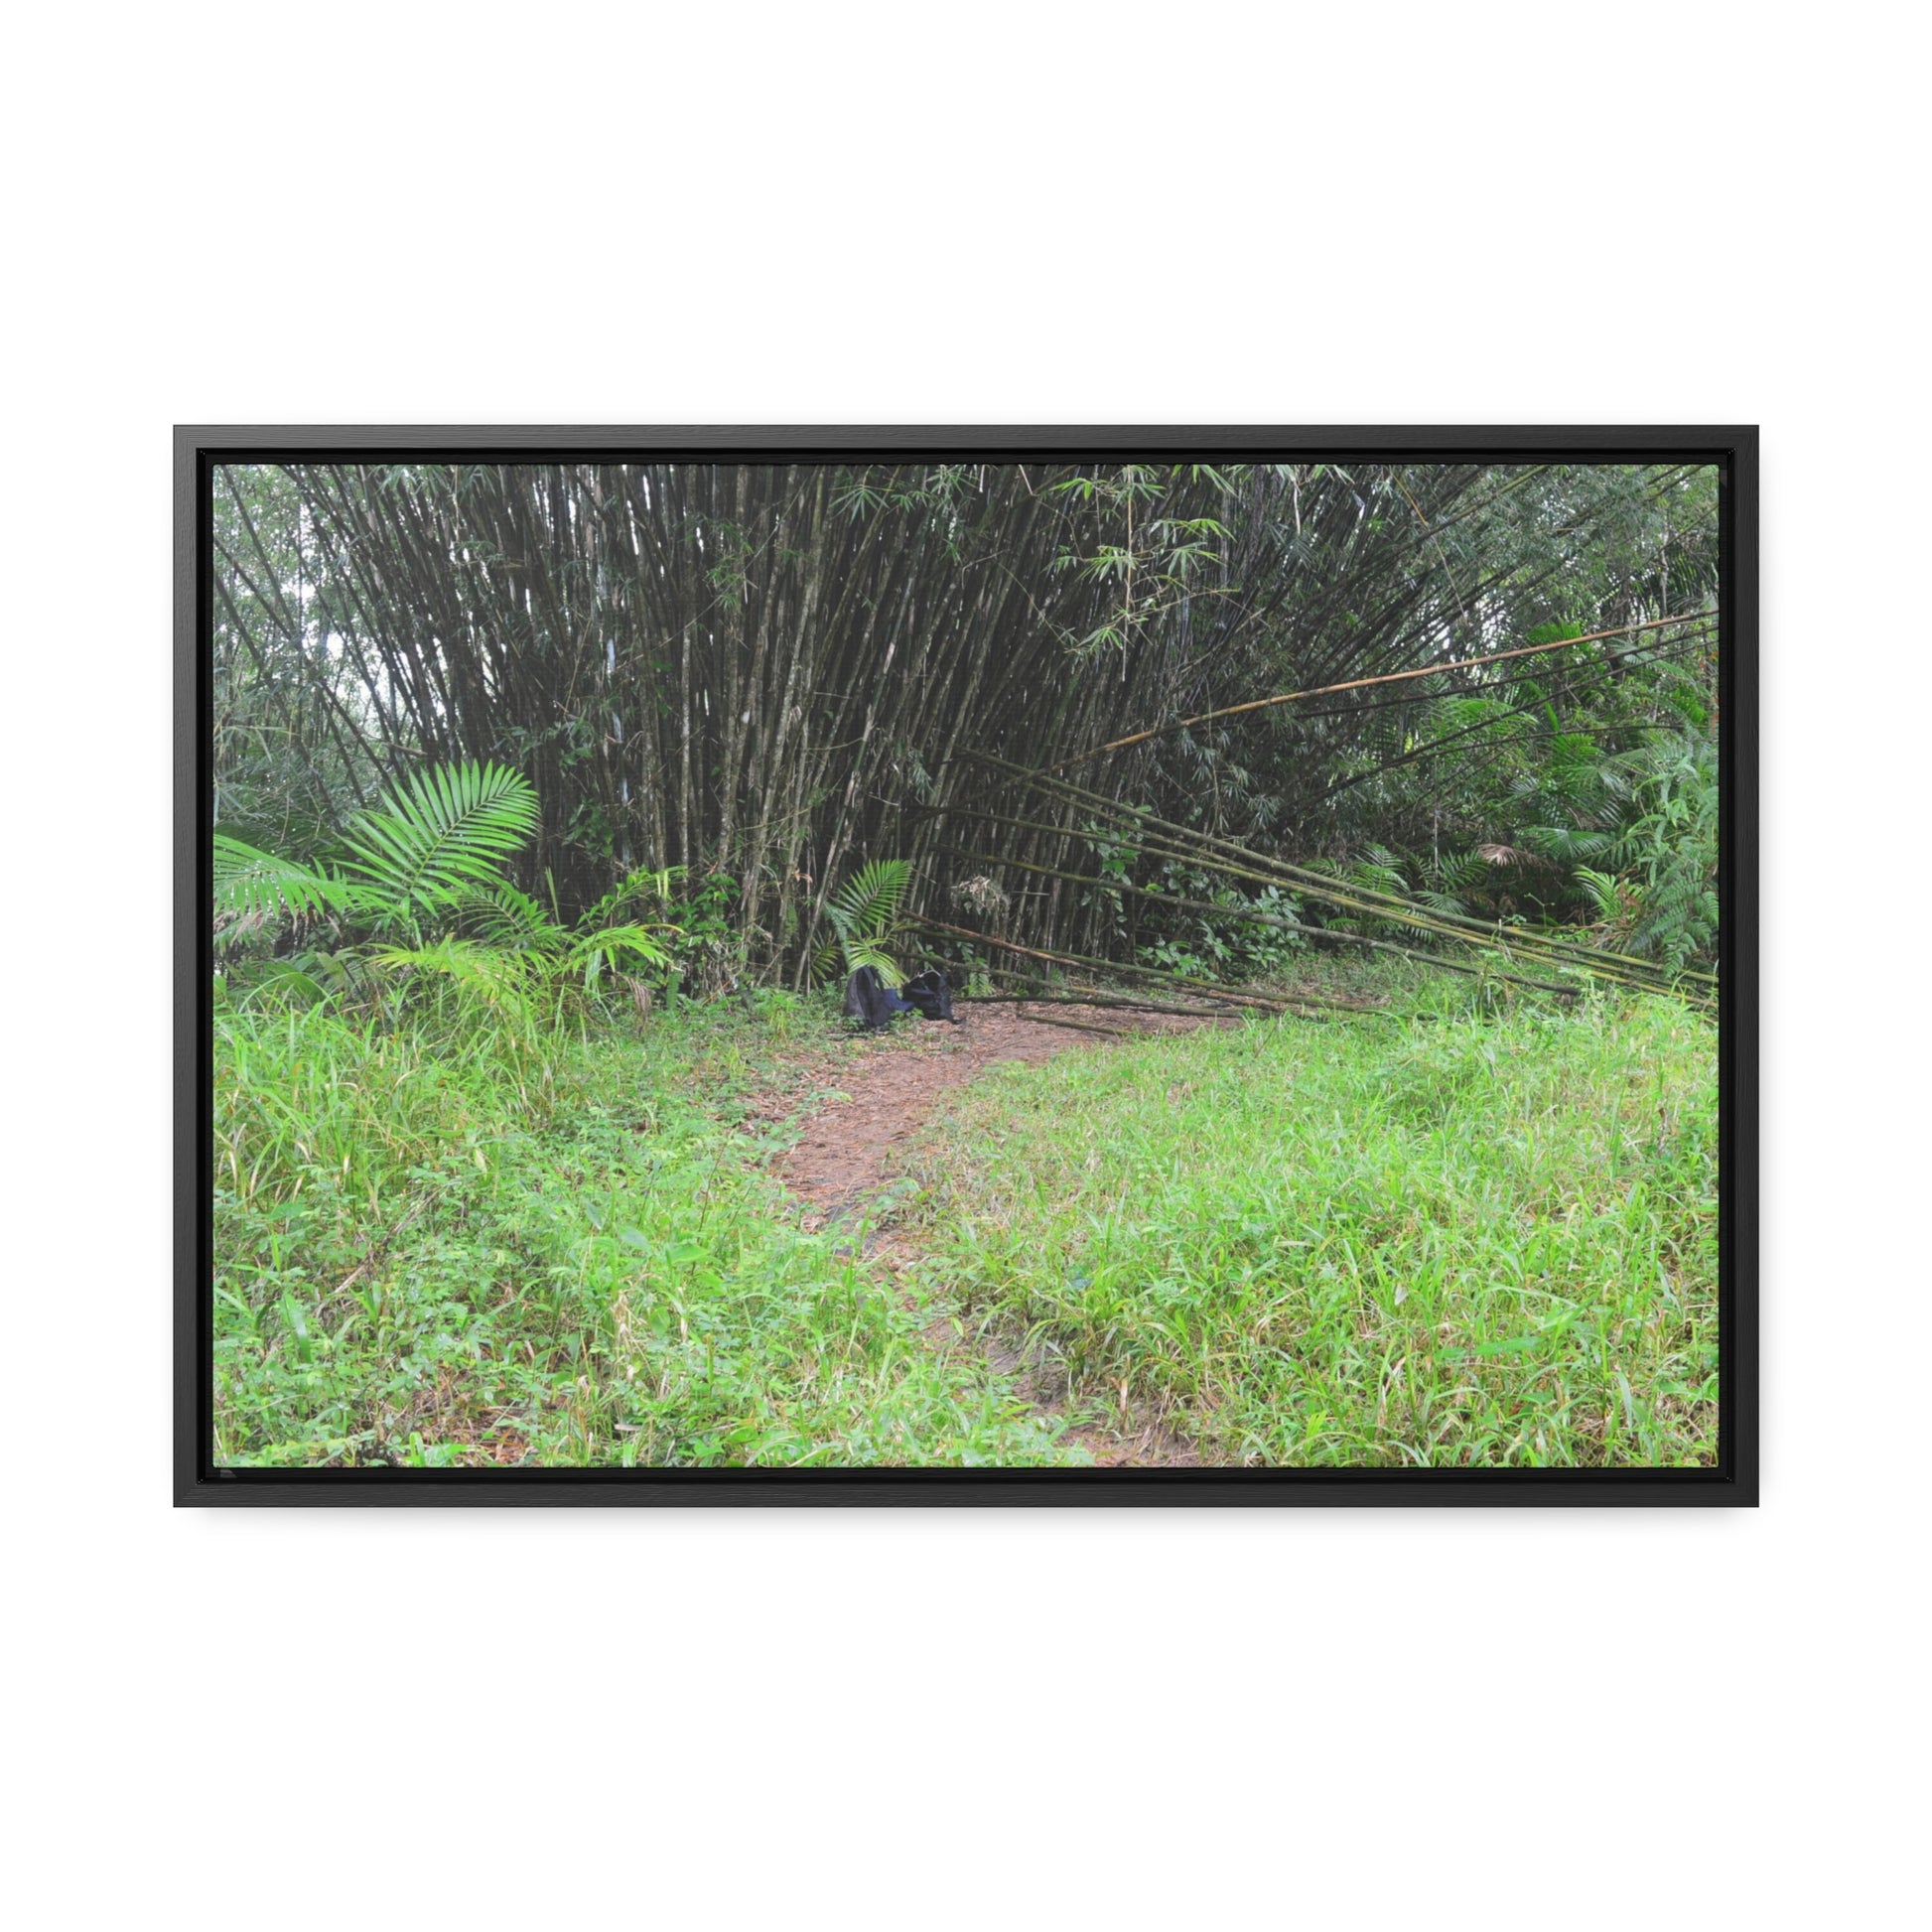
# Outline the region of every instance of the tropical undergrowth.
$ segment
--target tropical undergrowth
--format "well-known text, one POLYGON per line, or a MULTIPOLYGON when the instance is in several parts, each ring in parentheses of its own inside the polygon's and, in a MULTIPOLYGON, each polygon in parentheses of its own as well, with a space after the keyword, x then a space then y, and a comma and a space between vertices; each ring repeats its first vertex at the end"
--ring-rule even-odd
MULTIPOLYGON (((760 1161, 773 1142, 743 1129, 747 1096, 834 1041, 831 998, 740 989, 739 999, 651 1004, 643 973, 677 986, 688 961, 716 997, 737 979, 708 952, 706 908, 730 888, 708 877, 675 922, 668 877, 632 878, 568 925, 503 877, 535 806, 515 774, 475 766, 428 772, 352 822, 339 854, 299 863, 227 841, 217 854, 213 1158, 215 1457, 230 1465, 599 1465, 1020 1463, 1083 1459, 1064 1435, 1078 1419, 1152 1412, 1218 1461, 1454 1465, 1707 1462, 1715 1452, 1715 1113, 1710 1024, 1670 999, 1531 1009, 1361 961, 1330 962, 1336 991, 1394 997, 1380 1017, 1136 1041, 999 1075, 956 1107, 922 1169, 929 1264, 911 1306, 852 1257, 852 1232, 808 1231, 760 1161), (1048 1421, 973 1354, 933 1350, 924 1331, 936 1310, 1027 1340, 1060 1365, 1072 1399, 1048 1421)), ((842 965, 887 959, 904 868, 863 872, 833 903, 842 965)))
MULTIPOLYGON (((1029 1462, 1053 1455, 1053 1434, 1013 1396, 923 1347, 917 1314, 878 1288, 831 1236, 804 1230, 738 1124, 748 1090, 803 1039, 830 1035, 829 1002, 743 988, 719 908, 733 882, 635 873, 568 924, 505 876, 537 819, 534 789, 507 768, 432 766, 350 821, 337 851, 301 861, 218 838, 215 883, 213 1276, 216 1460, 233 1465, 359 1465, 1029 1462)), ((878 951, 904 869, 841 898, 840 940, 878 951)))
MULTIPOLYGON (((1715 967, 1720 949, 1719 855, 1719 762, 1715 708, 1699 680, 1678 674, 1665 681, 1653 707, 1660 717, 1627 723, 1619 745, 1605 742, 1606 734, 1569 726, 1548 707, 1549 730, 1514 748, 1510 763, 1474 801, 1441 800, 1424 816, 1432 832, 1427 846, 1369 839, 1331 869, 1345 881, 1403 897, 1433 911, 1496 920, 1501 926, 1581 927, 1606 949, 1656 961, 1670 973, 1715 967)), ((1533 688, 1509 706, 1487 696, 1443 703, 1439 708, 1451 720, 1509 723, 1537 699, 1533 688)), ((1380 931, 1375 922, 1335 922, 1380 931)))
POLYGON ((953 1107, 921 1163, 929 1269, 973 1324, 1025 1344, 1065 1380, 1073 1410, 1096 1419, 1154 1417, 1215 1461, 1296 1465, 1509 1466, 1708 1464, 1717 1454, 1717 1153, 1714 1033, 1708 1021, 1669 1000, 1592 998, 1573 1011, 1503 1006, 1436 984, 1408 986, 1405 1014, 1325 1025, 1289 1020, 1065 1055, 1038 1067, 1001 1069, 953 1107))

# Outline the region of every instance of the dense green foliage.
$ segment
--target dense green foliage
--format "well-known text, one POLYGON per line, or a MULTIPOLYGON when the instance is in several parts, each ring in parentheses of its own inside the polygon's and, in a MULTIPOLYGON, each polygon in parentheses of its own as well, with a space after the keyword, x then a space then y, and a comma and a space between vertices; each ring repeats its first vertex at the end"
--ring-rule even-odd
POLYGON ((257 850, 218 832, 213 838, 214 943, 244 987, 382 1005, 383 979, 446 981, 483 998, 484 1004, 527 1024, 533 998, 557 981, 580 979, 592 991, 608 971, 667 965, 675 928, 625 915, 670 891, 666 876, 632 876, 588 909, 572 930, 507 882, 503 869, 535 828, 538 802, 526 779, 498 766, 429 767, 348 824, 338 865, 314 867, 257 850), (290 936, 301 941, 292 956, 260 957, 266 948, 290 936))
POLYGON ((230 466, 215 480, 213 865, 216 1454, 235 1464, 1078 1463, 1084 1426, 1154 1421, 1208 1461, 1451 1466, 1710 1462, 1716 1449, 1714 967, 1719 955, 1715 477, 1686 467, 1137 465, 230 466), (934 948, 983 994, 1065 971, 1249 1005, 1236 1031, 1137 1042, 1002 1075, 954 1102, 886 1212, 910 1213, 927 1257, 897 1286, 853 1256, 856 1230, 809 1231, 741 1119, 753 1090, 835 1056, 898 1050, 841 1038, 826 983, 872 965, 891 983, 934 948), (1376 1017, 1313 1025, 1261 1012, 1327 1013, 1350 990, 1392 1001, 1376 1017), (943 1326, 1024 1350, 1022 1381, 985 1348, 934 1346, 943 1326))
MULTIPOLYGON (((1371 864, 1502 918, 1601 923, 1631 946, 1680 963, 1711 955, 1711 865, 1654 851, 1661 808, 1641 764, 1678 768, 1708 754, 1715 674, 1711 628, 1626 629, 1713 606, 1717 568, 1716 473, 1696 466, 1134 464, 228 466, 215 488, 216 828, 255 849, 307 859, 421 762, 510 765, 533 783, 539 813, 515 883, 566 921, 639 872, 734 882, 728 924, 738 972, 802 985, 834 934, 830 897, 868 861, 910 860, 909 911, 939 911, 970 871, 1008 892, 1016 935, 1097 952, 1118 922, 1104 897, 1037 891, 999 864, 1067 858, 1066 839, 972 823, 984 787, 960 755, 977 748, 1033 764, 1258 697, 1445 664, 1438 676, 1171 729, 1084 771, 1114 794, 1303 863, 1371 864), (1529 662, 1454 668, 1499 647, 1616 631, 1529 662)), ((1201 954, 1189 924, 1153 912, 1140 938, 1201 954)))

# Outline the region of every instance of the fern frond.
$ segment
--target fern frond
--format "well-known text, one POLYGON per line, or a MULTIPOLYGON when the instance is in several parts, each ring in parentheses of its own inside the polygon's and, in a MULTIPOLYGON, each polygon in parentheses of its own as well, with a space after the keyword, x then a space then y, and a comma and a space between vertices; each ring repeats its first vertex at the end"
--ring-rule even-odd
POLYGON ((1576 870, 1576 877, 1588 894, 1598 917, 1611 921, 1621 915, 1623 907, 1617 879, 1609 874, 1580 865, 1576 870))

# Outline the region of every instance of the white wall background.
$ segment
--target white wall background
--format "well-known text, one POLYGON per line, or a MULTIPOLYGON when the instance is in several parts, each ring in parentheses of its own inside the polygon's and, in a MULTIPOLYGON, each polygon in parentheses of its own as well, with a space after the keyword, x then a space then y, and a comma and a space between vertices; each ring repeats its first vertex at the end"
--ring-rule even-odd
POLYGON ((1923 1168, 1924 364, 1923 48, 1904 8, 1481 6, 464 7, 392 4, 38 9, 11 30, 5 116, 5 522, 13 1184, 4 1325, 10 1489, 8 1885, 25 1925, 1346 1926, 1898 1925, 1908 1914, 1907 1833, 1923 1832, 1925 1424, 1923 1168), (167 1508, 169 427, 172 422, 1760 422, 1764 424, 1766 1507, 1746 1514, 208 1514, 167 1508))

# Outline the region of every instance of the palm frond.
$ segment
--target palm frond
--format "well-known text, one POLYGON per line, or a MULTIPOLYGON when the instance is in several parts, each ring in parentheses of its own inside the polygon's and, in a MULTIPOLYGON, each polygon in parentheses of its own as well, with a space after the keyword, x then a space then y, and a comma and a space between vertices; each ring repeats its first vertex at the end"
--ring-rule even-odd
POLYGON ((300 863, 268 854, 217 832, 212 838, 213 910, 219 943, 225 946, 275 926, 291 916, 316 917, 347 905, 353 894, 344 884, 300 863))
POLYGON ((247 1006, 267 995, 276 995, 310 1006, 321 1005, 329 996, 328 989, 312 974, 291 960, 272 960, 265 965, 253 982, 239 993, 238 1003, 247 1006))
POLYGON ((582 971, 586 990, 594 990, 606 969, 616 971, 626 965, 661 966, 669 963, 671 956, 664 934, 667 929, 632 923, 608 927, 580 935, 572 943, 567 960, 572 971, 582 971))
POLYGON ((507 884, 501 883, 481 890, 471 902, 470 924, 489 944, 523 952, 551 955, 567 943, 568 935, 533 898, 507 884))
POLYGON ((864 939, 847 941, 844 947, 845 964, 850 973, 869 966, 879 973, 881 980, 889 989, 897 990, 904 982, 905 975, 892 955, 876 942, 864 939))
POLYGON ((825 978, 841 953, 848 974, 868 965, 876 969, 887 986, 896 990, 905 978, 886 946, 912 876, 912 864, 902 860, 873 860, 842 885, 826 903, 825 911, 837 938, 821 947, 814 961, 815 976, 825 978))
POLYGON ((519 1011, 544 975, 542 964, 528 955, 460 939, 444 938, 428 946, 379 948, 370 955, 372 962, 385 972, 443 977, 462 989, 481 996, 487 1004, 519 1011))
POLYGON ((456 765, 434 766, 413 775, 407 785, 386 795, 378 807, 356 816, 344 841, 355 860, 355 869, 383 897, 392 917, 449 905, 477 885, 499 885, 503 864, 533 835, 539 819, 535 790, 521 774, 504 766, 468 761, 456 765))
POLYGON ((673 884, 686 873, 682 866, 657 869, 636 869, 631 871, 620 885, 586 909, 579 923, 587 926, 615 922, 621 912, 639 906, 661 906, 670 903, 673 884))
POLYGON ((874 860, 843 885, 827 903, 826 911, 842 938, 878 938, 891 928, 910 881, 913 867, 904 860, 874 860))

